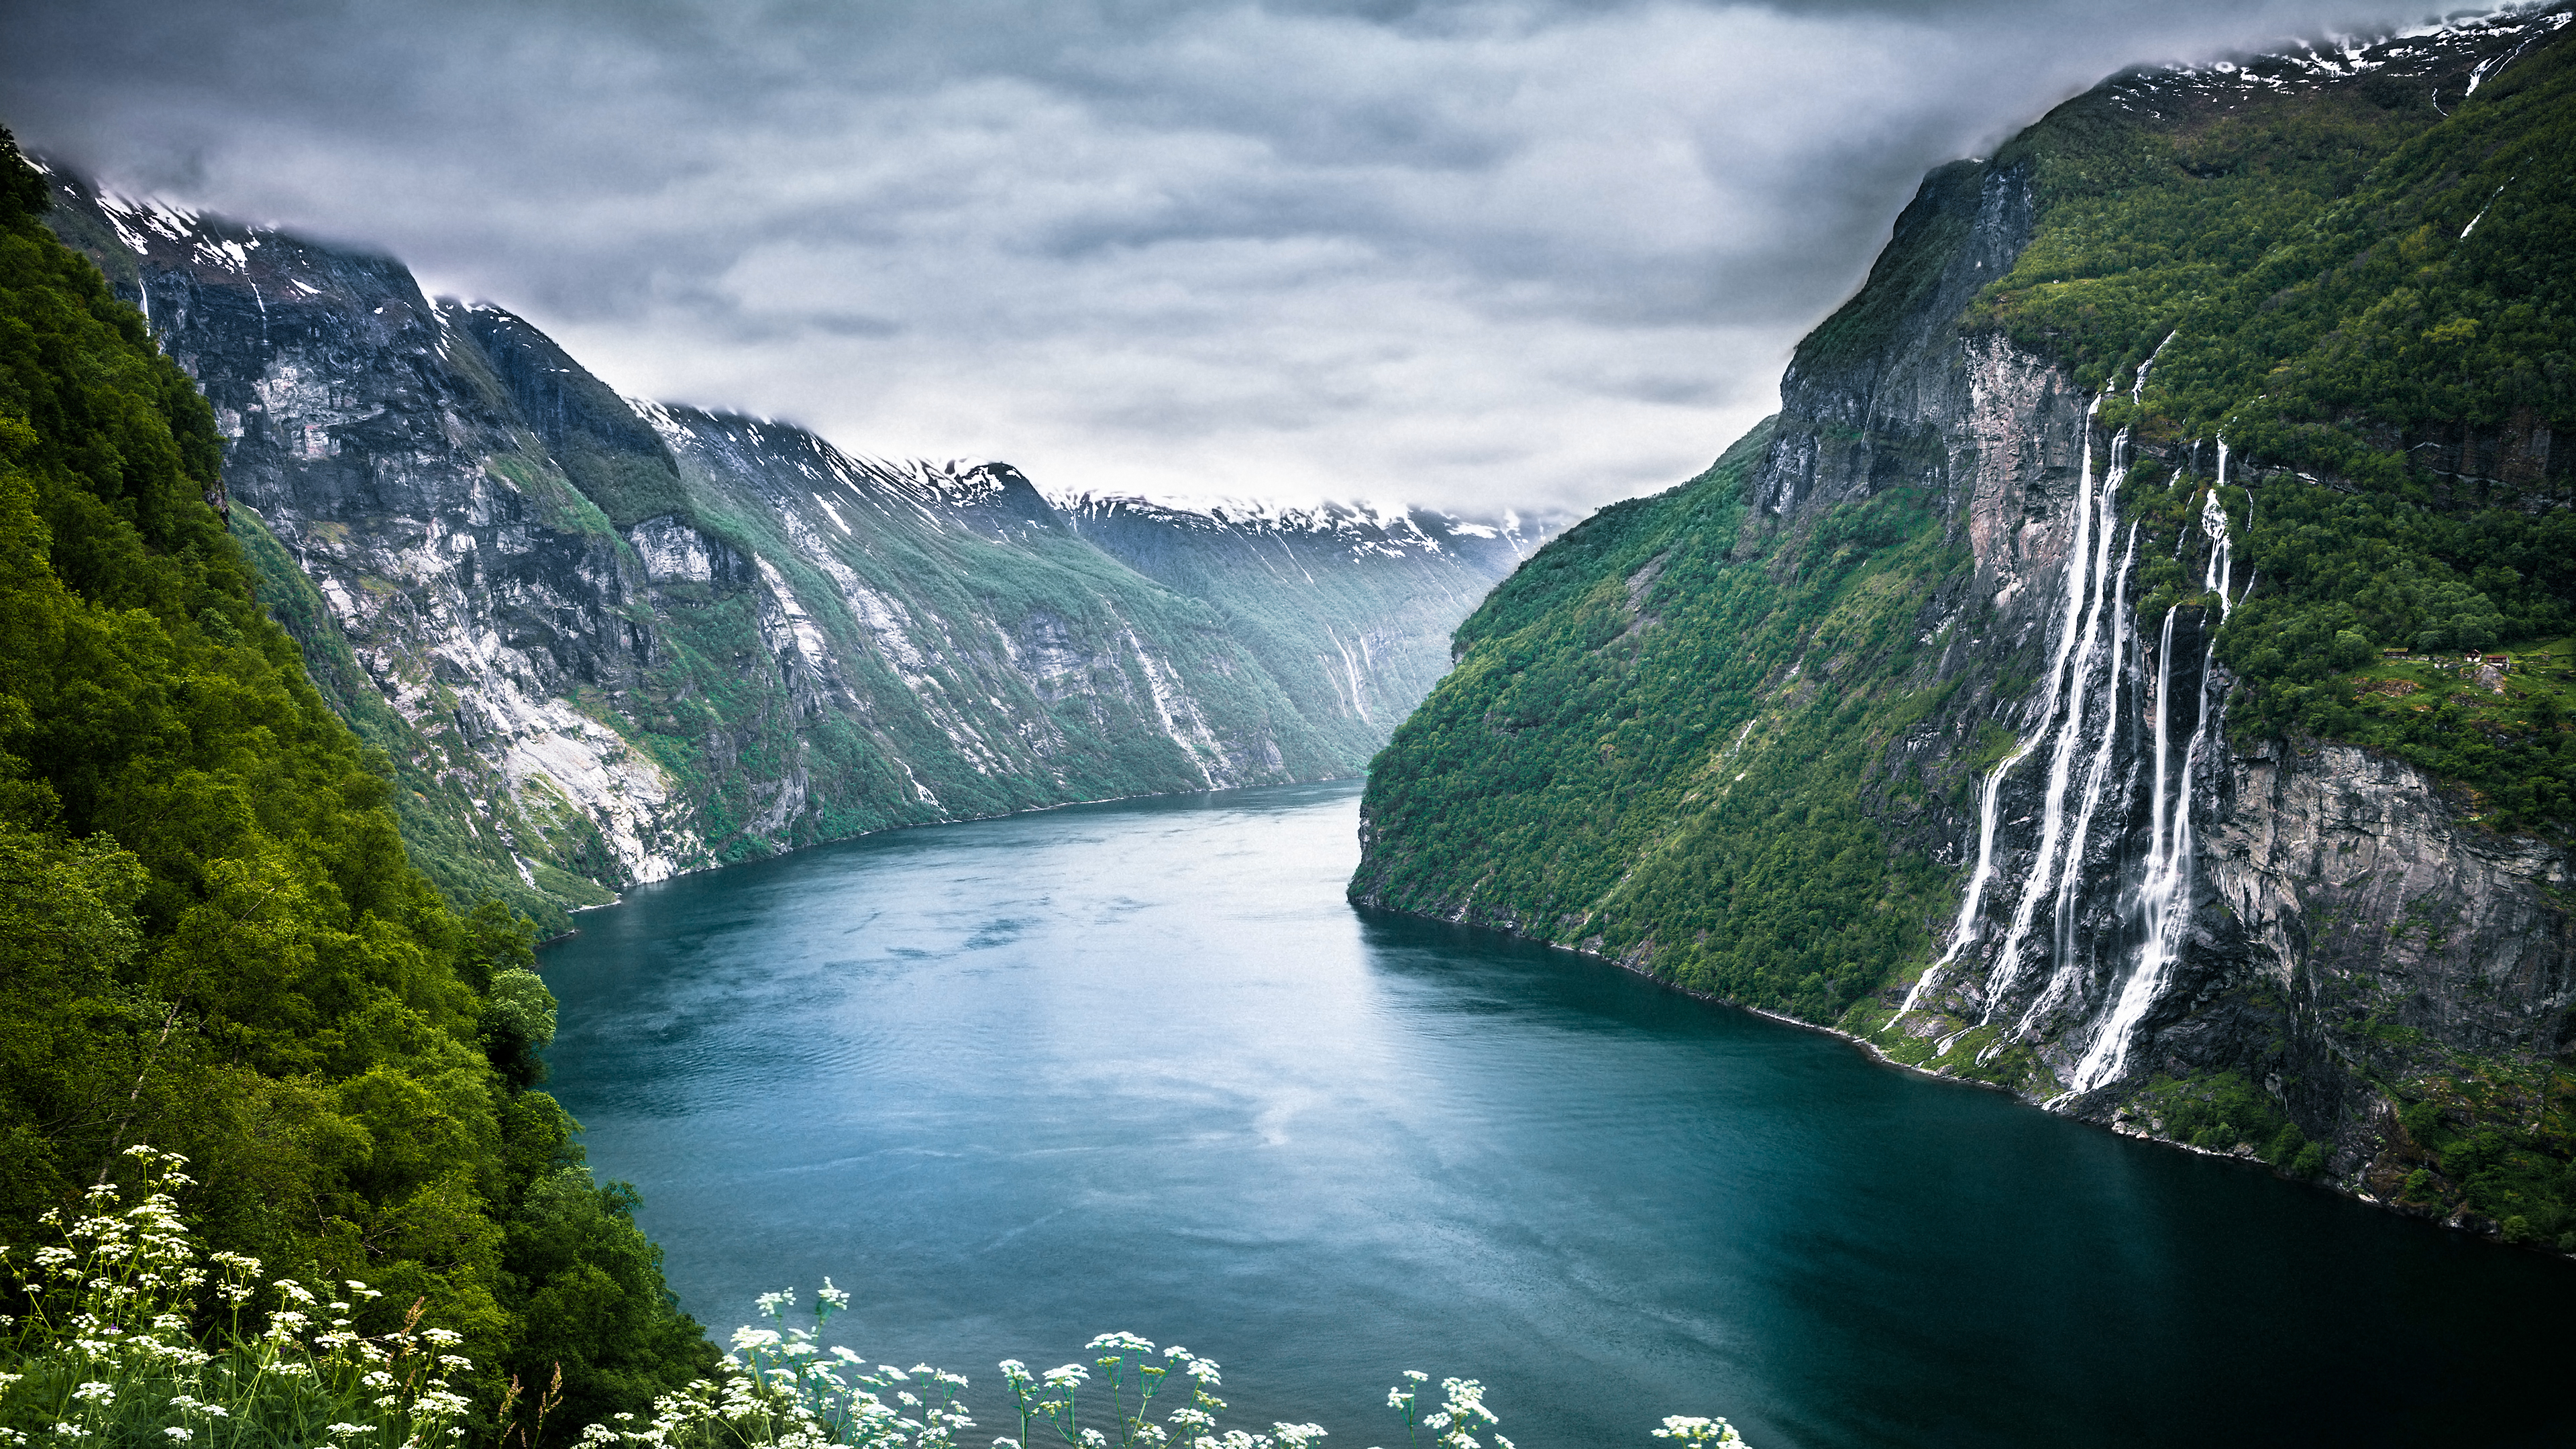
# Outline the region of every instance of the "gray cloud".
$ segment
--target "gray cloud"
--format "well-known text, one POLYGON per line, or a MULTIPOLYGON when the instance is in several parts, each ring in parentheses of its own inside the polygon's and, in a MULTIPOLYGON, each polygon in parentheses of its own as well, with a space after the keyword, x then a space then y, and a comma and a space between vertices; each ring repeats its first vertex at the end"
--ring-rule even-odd
POLYGON ((1857 283, 1924 169, 1983 149, 2112 69, 2424 18, 2422 6, 2370 0, 2108 6, 2093 0, 1809 0, 1805 3, 1002 0, 864 4, 585 0, 544 5, 102 0, 73 8, 10 0, 0 115, 27 140, 128 188, 395 252, 433 289, 492 299, 530 316, 621 390, 793 418, 866 453, 1005 456, 1048 485, 1192 494, 1402 497, 1451 505, 1589 505, 1684 478, 1771 406, 1787 348, 1857 283))

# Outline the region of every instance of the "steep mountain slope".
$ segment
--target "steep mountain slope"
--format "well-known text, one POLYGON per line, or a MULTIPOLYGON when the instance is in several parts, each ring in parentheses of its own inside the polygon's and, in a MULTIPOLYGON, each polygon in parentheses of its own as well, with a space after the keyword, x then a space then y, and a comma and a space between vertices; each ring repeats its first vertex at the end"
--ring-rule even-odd
POLYGON ((225 454, 222 504, 263 577, 263 601, 295 633, 332 704, 392 762, 406 841, 454 900, 500 896, 550 923, 633 882, 868 830, 1114 796, 1355 774, 1436 674, 1422 661, 1518 551, 1491 526, 1405 515, 1247 522, 1127 504, 1058 509, 1006 465, 886 463, 847 455, 789 425, 620 399, 541 333, 504 310, 425 298, 399 263, 109 195, 58 173, 52 226, 99 261, 214 403, 225 454))
POLYGON ((1187 511, 1140 499, 1084 495, 1064 501, 1063 512, 1081 536, 1139 572, 1217 609, 1227 633, 1259 658, 1305 717, 1322 722, 1346 746, 1371 754, 1449 667, 1446 635, 1534 546, 1540 532, 1511 512, 1492 524, 1433 514, 1333 506, 1282 509, 1249 502, 1187 511))
MULTIPOLYGON (((359 1334, 386 1334, 416 1301, 479 1365, 458 1381, 492 1414, 508 1377, 559 1382, 565 1410, 588 1417, 638 1408, 708 1369, 717 1355, 667 1295, 657 1252, 631 1222, 632 1195, 592 1183, 568 1117, 536 1086, 555 1005, 534 973, 530 933, 495 908, 458 916, 406 860, 381 774, 306 679, 298 648, 255 601, 252 571, 204 495, 218 490, 219 436, 206 403, 94 269, 37 225, 47 188, 0 131, 0 1234, 13 1243, 60 1238, 43 1214, 77 1215, 96 1185, 135 1178, 139 1142, 189 1158, 188 1223, 212 1245, 310 1282, 365 1279, 378 1294, 334 1307, 359 1334)), ((118 1326, 82 1318, 76 1331, 114 1336, 118 1326)), ((35 1404, 12 1404, 12 1442, 35 1404)))
POLYGON ((2558 11, 2514 12, 2328 51, 2113 78, 1984 160, 1936 170, 1904 215, 1865 289, 1803 343, 1783 384, 1783 412, 1689 485, 1604 512, 1550 544, 1459 629, 1460 666, 1400 730, 1372 773, 1354 899, 1580 945, 1696 990, 1844 1029, 1899 1060, 1996 1083, 2083 1118, 2272 1161, 2417 1212, 2576 1251, 2576 1024, 2567 845, 2576 745, 2563 721, 2576 533, 2569 505, 2576 294, 2561 212, 2575 192, 2576 51, 2558 11), (2511 674, 2462 665, 2457 651, 2504 644, 2522 656, 2511 674))

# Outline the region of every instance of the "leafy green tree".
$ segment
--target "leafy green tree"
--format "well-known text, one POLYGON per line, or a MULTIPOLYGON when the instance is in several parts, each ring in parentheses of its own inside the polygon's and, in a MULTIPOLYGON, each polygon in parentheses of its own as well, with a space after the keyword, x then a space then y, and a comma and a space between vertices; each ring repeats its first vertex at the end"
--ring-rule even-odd
POLYGON ((530 926, 490 904, 461 919, 409 863, 390 808, 386 761, 369 755, 306 679, 297 645, 264 614, 219 509, 221 451, 207 404, 93 267, 40 229, 43 181, 0 135, 0 1239, 25 1241, 36 1216, 119 1172, 122 1149, 140 1141, 187 1154, 202 1185, 193 1205, 210 1242, 285 1270, 376 1285, 363 1329, 385 1332, 416 1298, 488 1369, 477 1388, 491 1396, 508 1373, 542 1383, 561 1361, 569 1395, 634 1409, 705 1367, 714 1352, 671 1299, 623 1190, 590 1188, 568 1118, 537 1092, 555 1004, 534 972, 530 926))

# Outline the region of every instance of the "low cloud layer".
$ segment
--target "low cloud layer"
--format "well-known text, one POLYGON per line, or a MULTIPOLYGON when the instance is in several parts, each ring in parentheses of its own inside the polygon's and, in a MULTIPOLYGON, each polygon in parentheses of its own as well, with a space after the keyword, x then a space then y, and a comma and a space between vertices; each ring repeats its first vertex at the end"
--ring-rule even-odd
POLYGON ((1523 0, 1518 3, 1184 3, 1180 0, 935 0, 931 3, 182 3, 77 5, 10 4, 0 122, 113 184, 396 253, 434 290, 487 299, 529 315, 621 391, 795 419, 862 453, 1009 458, 1047 487, 1203 495, 1403 498, 1455 507, 1583 507, 1678 482, 1771 408, 1787 349, 1858 282, 1923 170, 1980 151, 2119 67, 2424 20, 2423 7, 2368 0, 2106 6, 2091 0, 1733 5, 1523 0))

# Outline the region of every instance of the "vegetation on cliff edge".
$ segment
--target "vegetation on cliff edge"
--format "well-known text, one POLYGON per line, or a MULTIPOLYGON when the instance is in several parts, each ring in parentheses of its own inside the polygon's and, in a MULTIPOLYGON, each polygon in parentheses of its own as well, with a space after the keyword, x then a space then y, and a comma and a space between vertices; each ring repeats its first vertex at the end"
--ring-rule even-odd
POLYGON ((490 1401, 508 1374, 542 1383, 561 1364, 566 1401, 596 1414, 633 1406, 708 1366, 714 1353, 663 1287, 657 1250, 633 1227, 631 1193, 591 1182, 565 1115, 536 1085, 554 1006, 532 971, 531 929, 496 906, 459 916, 409 864, 390 809, 386 764, 367 753, 307 680, 297 647, 255 600, 252 572, 211 505, 220 453, 209 407, 92 266, 39 227, 43 180, 0 141, 0 1240, 26 1243, 38 1218, 125 1171, 123 1150, 142 1139, 187 1154, 202 1185, 190 1206, 210 1243, 294 1273, 367 1280, 385 1295, 353 1311, 360 1332, 389 1333, 416 1298, 487 1367, 469 1387, 490 1401))
MULTIPOLYGON (((2576 480, 2550 440, 2576 431, 2576 31, 2557 31, 2444 112, 2426 83, 2383 73, 2335 85, 2222 86, 2223 100, 2126 104, 2115 87, 2081 97, 1998 153, 1995 165, 2027 167, 2040 204, 2036 233, 2010 273, 1987 288, 1968 320, 2067 363, 2082 389, 2112 388, 2102 425, 2130 425, 2145 448, 2184 458, 2190 484, 2211 483, 2216 450, 2190 440, 2225 438, 2238 457, 2228 501, 2246 599, 2220 638, 2221 657, 2246 683, 2229 716, 2238 731, 2306 734, 2377 746, 2476 791, 2488 824, 2504 830, 2576 828, 2576 748, 2557 689, 2529 674, 2507 680, 2502 711, 2425 696, 2397 704, 2373 669, 2383 650, 2531 652, 2576 624, 2576 480), (2123 397, 2146 366, 2142 400, 2123 397)), ((2144 580, 2148 615, 2180 595, 2179 577, 2144 580)), ((2137 482, 2171 485, 2173 468, 2151 465, 2137 482)), ((2176 521, 2197 516, 2196 492, 2172 508, 2176 521)))
MULTIPOLYGON (((1746 476, 1771 439, 1767 422, 1680 489, 1609 508, 1546 546, 1459 628, 1457 668, 1376 760, 1365 802, 1375 849, 1351 891, 1388 907, 1446 914, 1463 899, 1472 919, 1633 958, 1679 984, 1814 1020, 1833 1021, 1877 986, 1891 961, 1922 958, 1946 872, 1891 851, 1878 825, 1852 808, 1891 743, 1944 696, 1908 683, 1909 666, 1928 642, 1913 631, 1924 588, 1966 565, 1965 548, 1945 541, 1934 494, 1907 486, 1829 511, 1804 528, 1737 551, 1746 476)), ((1925 782, 1903 771, 1880 782, 1896 799, 1921 798, 1925 782)))

